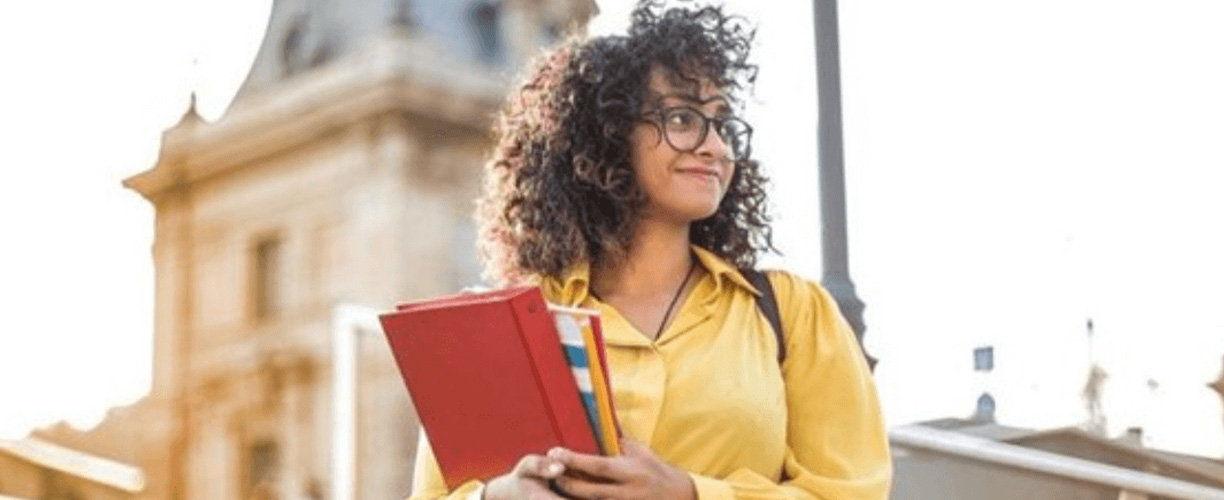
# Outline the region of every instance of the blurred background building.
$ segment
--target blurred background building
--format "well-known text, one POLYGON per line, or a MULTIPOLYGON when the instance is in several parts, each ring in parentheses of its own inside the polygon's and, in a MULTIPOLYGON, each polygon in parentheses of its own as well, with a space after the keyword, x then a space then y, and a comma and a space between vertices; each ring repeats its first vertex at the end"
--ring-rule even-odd
POLYGON ((1080 499, 1118 500, 1181 499, 1224 499, 1224 461, 1144 447, 1143 429, 1135 426, 1119 437, 1107 437, 1100 408, 1100 386, 1106 375, 1097 364, 1090 365, 1083 394, 1087 418, 1080 426, 1037 430, 1001 425, 995 418, 996 402, 993 395, 994 346, 973 349, 975 381, 982 393, 970 418, 942 418, 890 428, 894 468, 893 500, 954 500, 993 499, 997 500, 1080 499))
POLYGON ((418 431, 414 411, 382 337, 357 334, 354 381, 350 490, 332 483, 335 415, 333 329, 338 304, 386 307, 398 301, 450 292, 479 280, 472 213, 493 114, 509 87, 514 70, 542 47, 583 26, 596 10, 591 0, 345 0, 276 0, 254 66, 225 116, 214 122, 201 121, 193 105, 165 135, 156 166, 124 182, 155 206, 155 355, 152 394, 134 406, 114 411, 97 429, 83 434, 65 426, 40 431, 19 449, 0 450, 0 495, 51 500, 134 499, 336 498, 332 491, 348 492, 349 498, 403 498, 408 494, 418 431))
MULTIPOLYGON (((368 308, 452 291, 478 280, 471 212, 492 115, 525 59, 571 30, 580 30, 596 11, 593 0, 276 0, 261 47, 245 83, 222 119, 202 121, 193 105, 165 135, 156 166, 124 182, 154 205, 156 286, 154 383, 150 395, 135 405, 113 410, 98 428, 84 432, 62 425, 36 431, 29 439, 0 443, 0 499, 364 499, 403 498, 409 491, 417 437, 416 417, 382 338, 368 326, 368 308)), ((974 351, 983 393, 973 418, 933 420, 893 430, 897 470, 894 498, 1217 498, 1224 486, 1224 463, 1143 448, 1139 430, 1119 440, 1101 435, 1100 386, 1104 371, 1089 373, 1084 398, 1094 420, 1081 429, 1027 430, 996 424, 989 372, 993 369, 993 348, 974 351)), ((1212 387, 1224 397, 1224 371, 1212 387)))

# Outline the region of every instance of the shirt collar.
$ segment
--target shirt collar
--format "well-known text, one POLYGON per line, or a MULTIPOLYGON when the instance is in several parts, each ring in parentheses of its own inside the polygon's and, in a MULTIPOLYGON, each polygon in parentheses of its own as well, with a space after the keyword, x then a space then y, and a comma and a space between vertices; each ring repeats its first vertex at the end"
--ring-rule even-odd
POLYGON ((573 265, 559 277, 547 276, 540 278, 539 285, 546 299, 550 302, 557 304, 569 306, 581 306, 586 300, 589 295, 590 269, 588 262, 582 261, 573 265))
MULTIPOLYGON (((539 280, 539 284, 546 298, 551 302, 571 306, 577 306, 585 303, 590 295, 590 264, 583 261, 573 265, 560 277, 545 277, 539 280)), ((762 293, 751 285, 738 269, 708 250, 696 245, 689 245, 698 262, 714 278, 716 296, 722 292, 725 283, 729 282, 741 287, 755 295, 762 293)))
POLYGON ((694 245, 690 247, 700 263, 715 280, 715 296, 723 291, 723 286, 728 281, 745 289, 756 296, 762 294, 742 275, 741 271, 707 249, 694 245))

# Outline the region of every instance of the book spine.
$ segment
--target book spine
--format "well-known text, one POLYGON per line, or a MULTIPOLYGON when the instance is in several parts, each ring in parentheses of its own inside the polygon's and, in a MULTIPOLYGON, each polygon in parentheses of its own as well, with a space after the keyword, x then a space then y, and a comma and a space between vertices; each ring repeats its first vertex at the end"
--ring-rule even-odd
POLYGON ((623 436, 616 414, 612 388, 611 387, 611 374, 606 356, 606 345, 602 331, 601 318, 598 314, 589 316, 588 320, 591 329, 591 333, 595 343, 598 347, 598 362, 604 374, 604 382, 606 393, 609 398, 609 403, 608 407, 615 427, 616 436, 619 437, 623 436))
POLYGON ((602 355, 603 345, 595 338, 593 325, 589 318, 582 324, 582 331, 588 354, 588 358, 592 360, 590 371, 599 412, 601 434, 600 441, 607 456, 619 456, 620 452, 609 384, 605 376, 606 368, 602 355))

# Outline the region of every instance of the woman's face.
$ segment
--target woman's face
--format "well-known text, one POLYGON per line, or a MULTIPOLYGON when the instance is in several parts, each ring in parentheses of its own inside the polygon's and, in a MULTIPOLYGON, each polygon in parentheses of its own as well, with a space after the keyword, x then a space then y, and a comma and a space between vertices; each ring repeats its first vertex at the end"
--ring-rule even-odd
POLYGON ((648 96, 642 119, 630 135, 631 159, 638 181, 647 198, 644 217, 686 224, 713 215, 728 187, 734 170, 731 150, 712 125, 704 134, 704 140, 697 141, 703 121, 687 110, 676 112, 681 107, 691 108, 707 118, 721 118, 731 115, 730 105, 722 90, 703 79, 696 85, 678 86, 670 82, 663 70, 657 68, 651 73, 647 87, 648 96), (662 136, 664 127, 668 129, 668 137, 662 136), (686 138, 684 131, 690 132, 686 138))

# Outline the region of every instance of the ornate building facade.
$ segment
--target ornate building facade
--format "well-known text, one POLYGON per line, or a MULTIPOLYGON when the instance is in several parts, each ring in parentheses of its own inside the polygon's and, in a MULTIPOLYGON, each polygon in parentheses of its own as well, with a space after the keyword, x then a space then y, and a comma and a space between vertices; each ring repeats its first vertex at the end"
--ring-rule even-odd
POLYGON ((360 336, 356 346, 350 472, 336 484, 333 442, 337 431, 334 357, 335 311, 344 303, 389 310, 395 302, 450 292, 479 281, 472 214, 493 115, 525 59, 572 30, 580 30, 597 10, 592 0, 275 0, 264 40, 246 80, 224 117, 211 123, 200 120, 193 107, 166 133, 156 166, 123 182, 155 205, 155 350, 153 391, 135 407, 116 413, 92 433, 47 430, 48 440, 80 442, 90 453, 138 468, 140 481, 76 485, 77 477, 47 475, 49 466, 35 466, 20 487, 0 493, 25 498, 145 498, 162 500, 403 498, 409 491, 418 430, 411 403, 381 334, 360 336))

